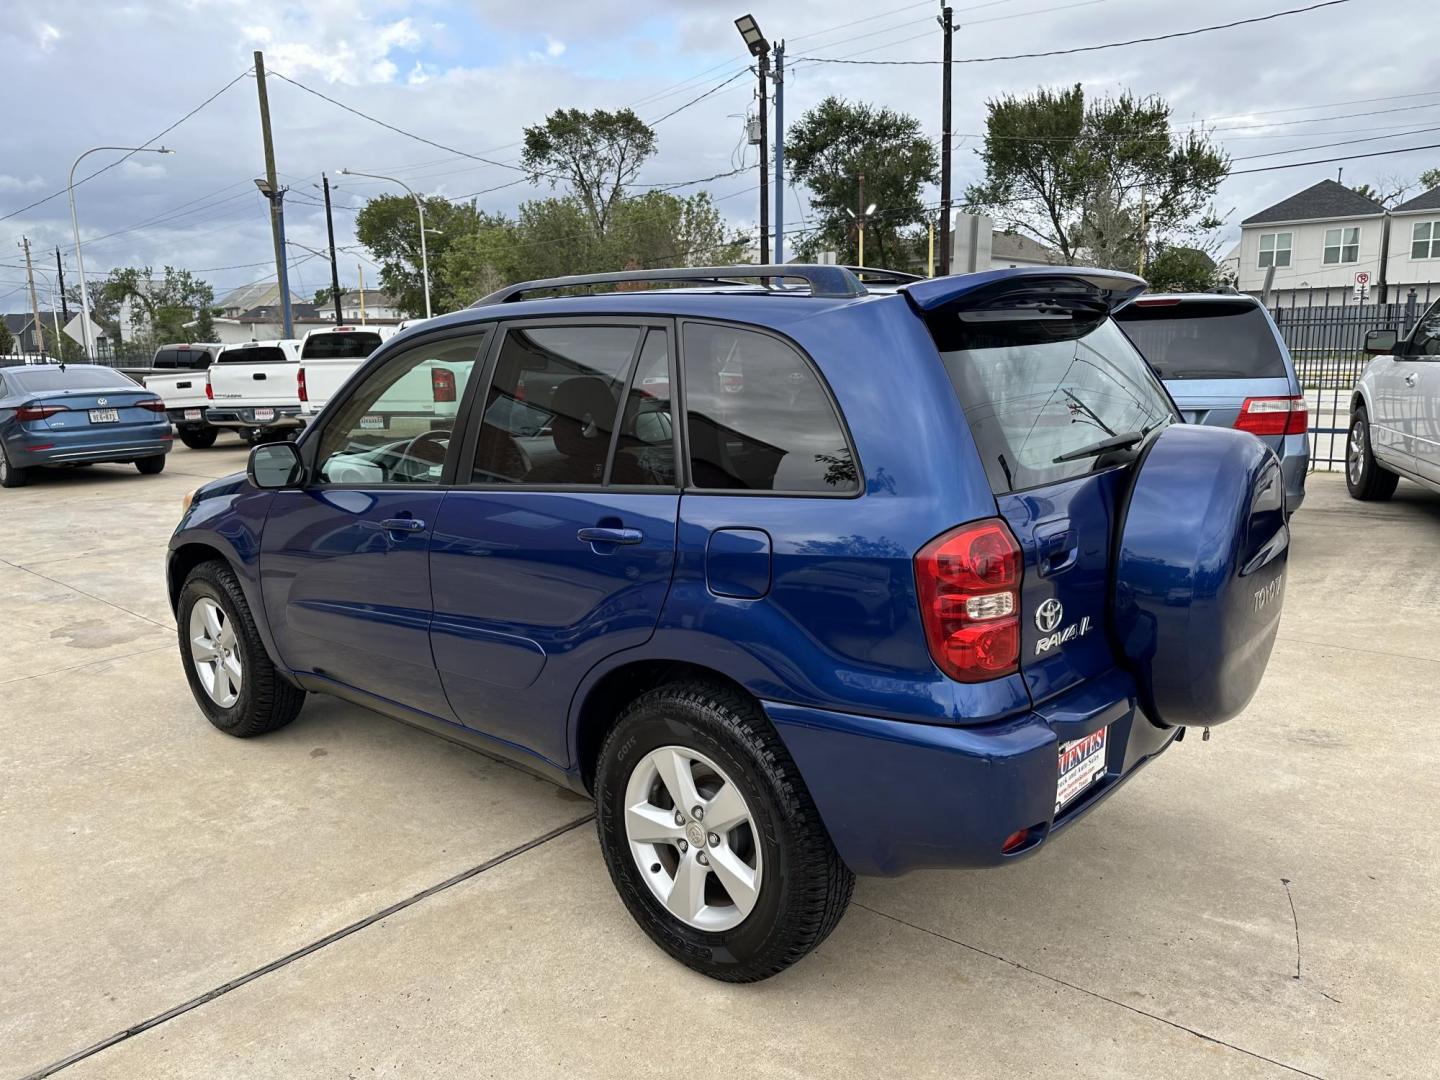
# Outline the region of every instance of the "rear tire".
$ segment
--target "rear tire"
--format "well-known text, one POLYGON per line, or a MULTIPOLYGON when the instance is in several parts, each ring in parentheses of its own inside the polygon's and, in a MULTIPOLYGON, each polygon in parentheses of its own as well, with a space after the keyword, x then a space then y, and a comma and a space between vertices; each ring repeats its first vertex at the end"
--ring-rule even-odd
POLYGON ((139 459, 134 462, 137 469, 142 475, 156 475, 163 471, 166 463, 166 455, 165 454, 139 459))
POLYGON ((727 982, 754 982, 777 974, 815 949, 837 925, 851 898, 855 878, 838 855, 790 755, 753 700, 734 690, 702 682, 668 684, 642 695, 628 706, 604 741, 596 779, 597 828, 607 867, 624 904, 643 930, 668 954, 696 972, 727 982), (702 814, 679 804, 694 799, 702 814), (672 782, 682 792, 670 795, 672 782))
POLYGON ((186 447, 197 450, 212 447, 216 441, 219 433, 216 428, 207 428, 203 429, 181 429, 178 434, 181 440, 186 447))
POLYGON ((2 447, 0 447, 0 488, 15 488, 25 486, 29 483, 31 470, 11 465, 2 447))
POLYGON ((1346 453, 1346 481, 1350 495, 1357 500, 1368 501, 1386 500, 1392 496, 1398 483, 1398 476, 1382 467, 1374 457, 1366 410, 1361 406, 1353 412, 1346 453))
POLYGON ((306 693, 284 680, 268 656, 235 573, 220 561, 209 561, 196 566, 185 579, 176 609, 180 651, 187 679, 199 707, 214 726, 232 736, 247 738, 277 730, 293 721, 305 702, 306 693))

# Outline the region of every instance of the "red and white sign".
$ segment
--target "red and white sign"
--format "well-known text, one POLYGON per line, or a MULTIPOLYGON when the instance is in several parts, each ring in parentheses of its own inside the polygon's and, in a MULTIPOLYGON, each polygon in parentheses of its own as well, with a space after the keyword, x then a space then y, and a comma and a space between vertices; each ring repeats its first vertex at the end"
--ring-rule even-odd
POLYGON ((1370 284, 1371 278, 1370 272, 1366 271, 1357 271, 1354 276, 1354 283, 1357 288, 1365 288, 1370 284))

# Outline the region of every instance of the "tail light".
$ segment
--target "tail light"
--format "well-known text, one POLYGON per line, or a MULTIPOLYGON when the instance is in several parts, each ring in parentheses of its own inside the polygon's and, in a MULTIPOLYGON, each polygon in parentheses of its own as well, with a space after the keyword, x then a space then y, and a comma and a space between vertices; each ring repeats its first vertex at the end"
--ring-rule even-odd
POLYGON ((16 418, 21 421, 35 421, 42 420, 62 412, 69 411, 66 407, 53 405, 28 405, 19 407, 16 411, 16 418))
POLYGON ((301 402, 308 402, 308 396, 305 369, 302 367, 297 370, 297 388, 298 400, 301 402))
POLYGON ((1247 397, 1233 426, 1237 429, 1261 436, 1305 434, 1308 428, 1308 407, 1303 397, 1247 397))
POLYGON ((1021 638, 1019 621, 1022 551, 1007 526, 1000 519, 988 519, 952 529, 926 544, 914 558, 921 617, 932 658, 944 674, 960 682, 981 682, 1016 672, 1021 638))
POLYGON ((166 412, 166 405, 162 399, 157 398, 138 401, 136 405, 141 408, 157 413, 162 413, 166 412))
POLYGON ((438 402, 456 402, 456 383, 454 373, 448 369, 436 368, 431 370, 433 401, 438 402))
POLYGON ((210 380, 210 375, 207 369, 207 372, 205 391, 207 400, 214 400, 213 387, 210 380))

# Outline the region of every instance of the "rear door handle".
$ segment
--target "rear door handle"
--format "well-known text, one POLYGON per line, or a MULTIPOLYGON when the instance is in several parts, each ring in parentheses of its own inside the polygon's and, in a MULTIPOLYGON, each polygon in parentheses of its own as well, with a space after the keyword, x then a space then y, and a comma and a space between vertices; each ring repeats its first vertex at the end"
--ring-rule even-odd
POLYGON ((639 529, 599 527, 586 527, 578 530, 576 538, 582 542, 593 544, 633 545, 643 543, 643 534, 639 529))
POLYGON ((1075 561, 1078 556, 1078 538, 1074 530, 1063 524, 1057 528, 1047 531, 1037 536, 1038 556, 1038 572, 1041 577, 1050 576, 1069 568, 1075 561))
POLYGON ((426 526, 424 520, 408 517, 383 519, 380 523, 381 527, 387 531, 401 533, 413 533, 422 531, 426 526))
POLYGON ((252 373, 252 379, 257 380, 265 380, 268 376, 264 373, 257 373, 252 373))

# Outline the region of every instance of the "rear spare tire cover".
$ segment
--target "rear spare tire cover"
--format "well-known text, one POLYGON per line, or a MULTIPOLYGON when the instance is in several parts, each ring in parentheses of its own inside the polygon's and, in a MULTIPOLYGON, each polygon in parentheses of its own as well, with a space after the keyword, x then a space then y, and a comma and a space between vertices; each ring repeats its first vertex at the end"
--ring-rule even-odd
POLYGON ((1237 716, 1254 694, 1270 657, 1281 613, 1290 535, 1284 517, 1284 482, 1276 455, 1254 436, 1231 429, 1177 424, 1161 431, 1138 460, 1119 532, 1112 623, 1121 653, 1136 677, 1142 708, 1160 726, 1216 725, 1237 716))

